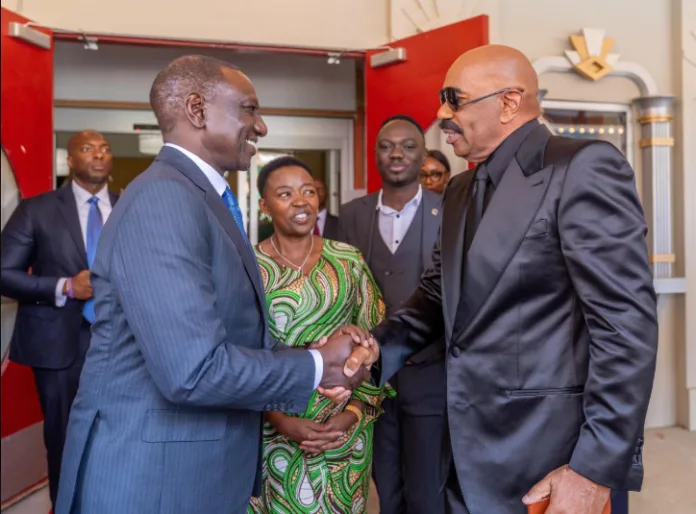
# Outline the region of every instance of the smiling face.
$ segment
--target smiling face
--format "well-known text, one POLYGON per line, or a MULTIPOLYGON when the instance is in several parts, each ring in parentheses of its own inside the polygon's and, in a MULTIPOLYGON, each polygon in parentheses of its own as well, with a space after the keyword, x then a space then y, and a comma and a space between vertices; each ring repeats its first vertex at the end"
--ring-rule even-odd
POLYGON ((447 135, 447 142, 452 145, 456 155, 475 163, 483 162, 510 134, 527 122, 538 117, 540 113, 538 98, 538 79, 535 70, 525 55, 513 48, 500 45, 485 45, 466 52, 457 59, 448 71, 443 86, 444 100, 438 112, 441 128, 447 135))
POLYGON ((259 112, 259 104, 254 87, 248 78, 240 70, 222 69, 225 80, 219 85, 216 93, 210 101, 205 102, 200 95, 191 94, 187 100, 189 110, 195 109, 195 101, 200 103, 203 116, 205 130, 201 137, 201 142, 215 167, 223 171, 245 171, 250 168, 252 156, 256 153, 256 141, 267 134, 267 128, 259 112))
MULTIPOLYGON (((447 136, 447 143, 452 145, 455 154, 472 162, 482 162, 496 147, 503 138, 500 121, 501 109, 501 100, 499 96, 490 97, 455 109, 447 103, 442 104, 438 112, 441 128, 447 136)), ((493 92, 496 85, 487 79, 487 75, 477 66, 466 61, 458 60, 449 70, 443 85, 444 88, 453 88, 456 92, 458 101, 462 103, 473 100, 493 92)))
POLYGON ((384 184, 393 187, 402 187, 411 185, 419 180, 420 169, 423 164, 426 154, 424 137, 415 126, 407 121, 397 119, 386 124, 379 132, 375 151, 378 169, 384 184))
POLYGON ((283 235, 291 237, 305 236, 312 233, 316 222, 319 202, 314 179, 306 170, 298 166, 287 166, 276 169, 269 175, 259 204, 262 212, 272 218, 275 231, 283 235))

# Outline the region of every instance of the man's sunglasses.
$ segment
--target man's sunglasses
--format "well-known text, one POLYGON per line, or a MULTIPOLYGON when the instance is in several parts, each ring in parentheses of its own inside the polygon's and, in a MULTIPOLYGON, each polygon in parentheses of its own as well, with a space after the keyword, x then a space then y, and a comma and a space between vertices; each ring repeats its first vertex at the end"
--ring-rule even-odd
POLYGON ((514 91, 521 94, 525 91, 514 88, 504 88, 486 95, 467 101, 462 102, 458 95, 460 92, 457 88, 451 87, 446 87, 439 91, 440 104, 443 105, 447 103, 451 110, 456 112, 464 106, 482 101, 488 98, 510 91, 514 91))

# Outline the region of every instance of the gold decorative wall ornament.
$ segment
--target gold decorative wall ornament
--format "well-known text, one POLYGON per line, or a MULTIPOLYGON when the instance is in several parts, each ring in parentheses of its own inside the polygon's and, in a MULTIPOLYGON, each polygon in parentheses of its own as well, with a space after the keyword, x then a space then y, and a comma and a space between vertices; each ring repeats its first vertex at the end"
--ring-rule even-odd
POLYGON ((670 137, 650 137, 644 138, 639 140, 639 146, 641 149, 644 148, 658 146, 663 146, 670 147, 674 146, 674 138, 670 137))
POLYGON ((592 80, 599 80, 611 71, 619 60, 620 55, 610 53, 616 40, 609 38, 605 38, 605 30, 601 29, 590 29, 586 28, 581 30, 581 34, 569 36, 570 42, 574 50, 565 50, 565 55, 572 65, 575 71, 586 78, 592 80))
POLYGON ((673 118, 672 114, 651 114, 642 116, 637 120, 639 124, 644 125, 654 123, 662 123, 671 122, 673 118))

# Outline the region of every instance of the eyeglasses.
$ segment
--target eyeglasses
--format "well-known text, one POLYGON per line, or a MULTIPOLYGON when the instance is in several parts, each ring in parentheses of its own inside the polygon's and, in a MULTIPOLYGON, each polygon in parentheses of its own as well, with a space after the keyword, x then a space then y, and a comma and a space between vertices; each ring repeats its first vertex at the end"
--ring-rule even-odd
POLYGON ((421 180, 426 180, 430 178, 431 179, 435 181, 441 181, 444 175, 444 172, 439 171, 425 172, 421 171, 420 176, 421 180))
POLYGON ((447 103, 451 110, 456 112, 464 106, 482 101, 482 100, 510 91, 515 91, 523 95, 524 91, 516 88, 504 88, 486 95, 467 101, 461 102, 458 95, 460 92, 457 88, 451 87, 446 87, 439 91, 440 104, 443 105, 447 103))

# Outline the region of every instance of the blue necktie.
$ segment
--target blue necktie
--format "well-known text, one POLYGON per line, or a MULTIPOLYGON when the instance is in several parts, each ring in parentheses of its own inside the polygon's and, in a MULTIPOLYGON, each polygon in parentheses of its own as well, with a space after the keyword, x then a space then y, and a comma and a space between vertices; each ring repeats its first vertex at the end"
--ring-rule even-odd
POLYGON ((222 198, 228 209, 232 215, 234 219, 237 224, 242 235, 249 245, 251 245, 247 238, 242 215, 241 211, 239 207, 238 202, 235 196, 232 192, 228 186, 223 193, 222 198))
MULTIPOLYGON (((90 269, 92 268, 96 253, 98 240, 103 224, 103 220, 101 212, 98 206, 99 198, 94 196, 89 199, 90 207, 87 221, 86 244, 87 261, 90 269)), ((94 304, 94 299, 90 299, 85 304, 83 310, 83 316, 91 323, 95 321, 94 304)))

